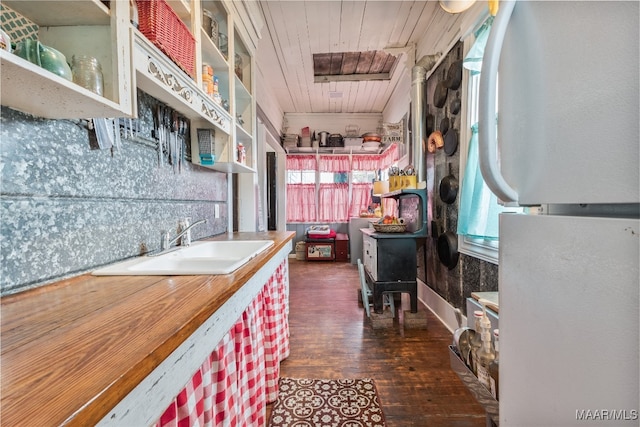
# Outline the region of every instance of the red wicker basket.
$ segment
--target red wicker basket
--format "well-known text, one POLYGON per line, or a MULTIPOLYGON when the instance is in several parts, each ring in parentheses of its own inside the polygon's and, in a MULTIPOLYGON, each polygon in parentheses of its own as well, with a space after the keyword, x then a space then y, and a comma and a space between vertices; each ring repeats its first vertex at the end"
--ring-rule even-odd
POLYGON ((188 29, 165 0, 136 0, 138 10, 139 30, 146 37, 183 70, 193 78, 195 74, 195 40, 188 29))

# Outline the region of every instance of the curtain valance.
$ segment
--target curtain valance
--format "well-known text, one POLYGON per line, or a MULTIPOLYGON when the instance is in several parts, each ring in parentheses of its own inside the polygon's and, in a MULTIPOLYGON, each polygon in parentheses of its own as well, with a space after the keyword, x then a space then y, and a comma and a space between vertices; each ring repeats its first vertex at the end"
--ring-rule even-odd
POLYGON ((286 165, 287 163, 287 170, 317 170, 317 163, 316 156, 312 155, 305 155, 303 156, 287 156, 286 165))
POLYGON ((319 161, 319 170, 322 172, 347 172, 351 170, 349 158, 348 156, 330 155, 321 155, 319 161))
POLYGON ((392 144, 387 150, 380 154, 360 155, 336 155, 328 154, 310 155, 287 155, 287 170, 318 170, 322 172, 344 172, 352 170, 369 171, 384 169, 389 167, 398 160, 398 148, 396 144, 392 144))

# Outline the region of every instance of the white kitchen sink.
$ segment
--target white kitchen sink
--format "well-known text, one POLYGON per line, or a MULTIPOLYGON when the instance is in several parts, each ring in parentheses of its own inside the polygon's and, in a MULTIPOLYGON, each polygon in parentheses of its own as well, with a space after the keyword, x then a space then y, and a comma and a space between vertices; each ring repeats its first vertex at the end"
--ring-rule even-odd
POLYGON ((156 256, 143 256, 118 263, 93 271, 92 274, 97 276, 116 275, 208 275, 227 274, 231 273, 274 244, 272 240, 248 240, 240 241, 234 240, 232 241, 210 241, 194 242, 190 246, 182 248, 156 256))

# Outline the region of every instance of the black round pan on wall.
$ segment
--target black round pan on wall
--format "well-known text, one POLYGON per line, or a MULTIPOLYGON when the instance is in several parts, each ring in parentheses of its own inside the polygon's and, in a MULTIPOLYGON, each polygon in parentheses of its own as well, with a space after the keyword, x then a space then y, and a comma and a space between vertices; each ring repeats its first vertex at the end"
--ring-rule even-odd
POLYGON ((451 204, 454 203, 457 197, 459 187, 459 183, 455 177, 451 172, 451 164, 449 164, 449 175, 445 176, 440 182, 439 187, 439 194, 442 201, 447 204, 451 204))
POLYGON ((450 156, 454 155, 457 149, 458 145, 458 133, 454 126, 454 120, 452 119, 448 130, 444 138, 444 150, 447 155, 450 156))
POLYGON ((445 233, 439 235, 437 241, 437 250, 438 256, 442 264, 446 266, 450 271, 457 265, 459 257, 457 242, 457 234, 447 230, 445 233))

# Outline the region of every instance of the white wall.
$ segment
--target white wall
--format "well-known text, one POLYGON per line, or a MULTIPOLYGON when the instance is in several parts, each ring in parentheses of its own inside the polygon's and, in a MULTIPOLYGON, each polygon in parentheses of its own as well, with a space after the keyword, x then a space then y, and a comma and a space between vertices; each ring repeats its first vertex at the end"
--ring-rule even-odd
POLYGON ((256 101, 270 122, 278 131, 282 131, 284 113, 277 101, 275 96, 272 91, 272 88, 268 81, 265 81, 265 78, 260 69, 257 69, 256 78, 256 86, 255 91, 256 101))

